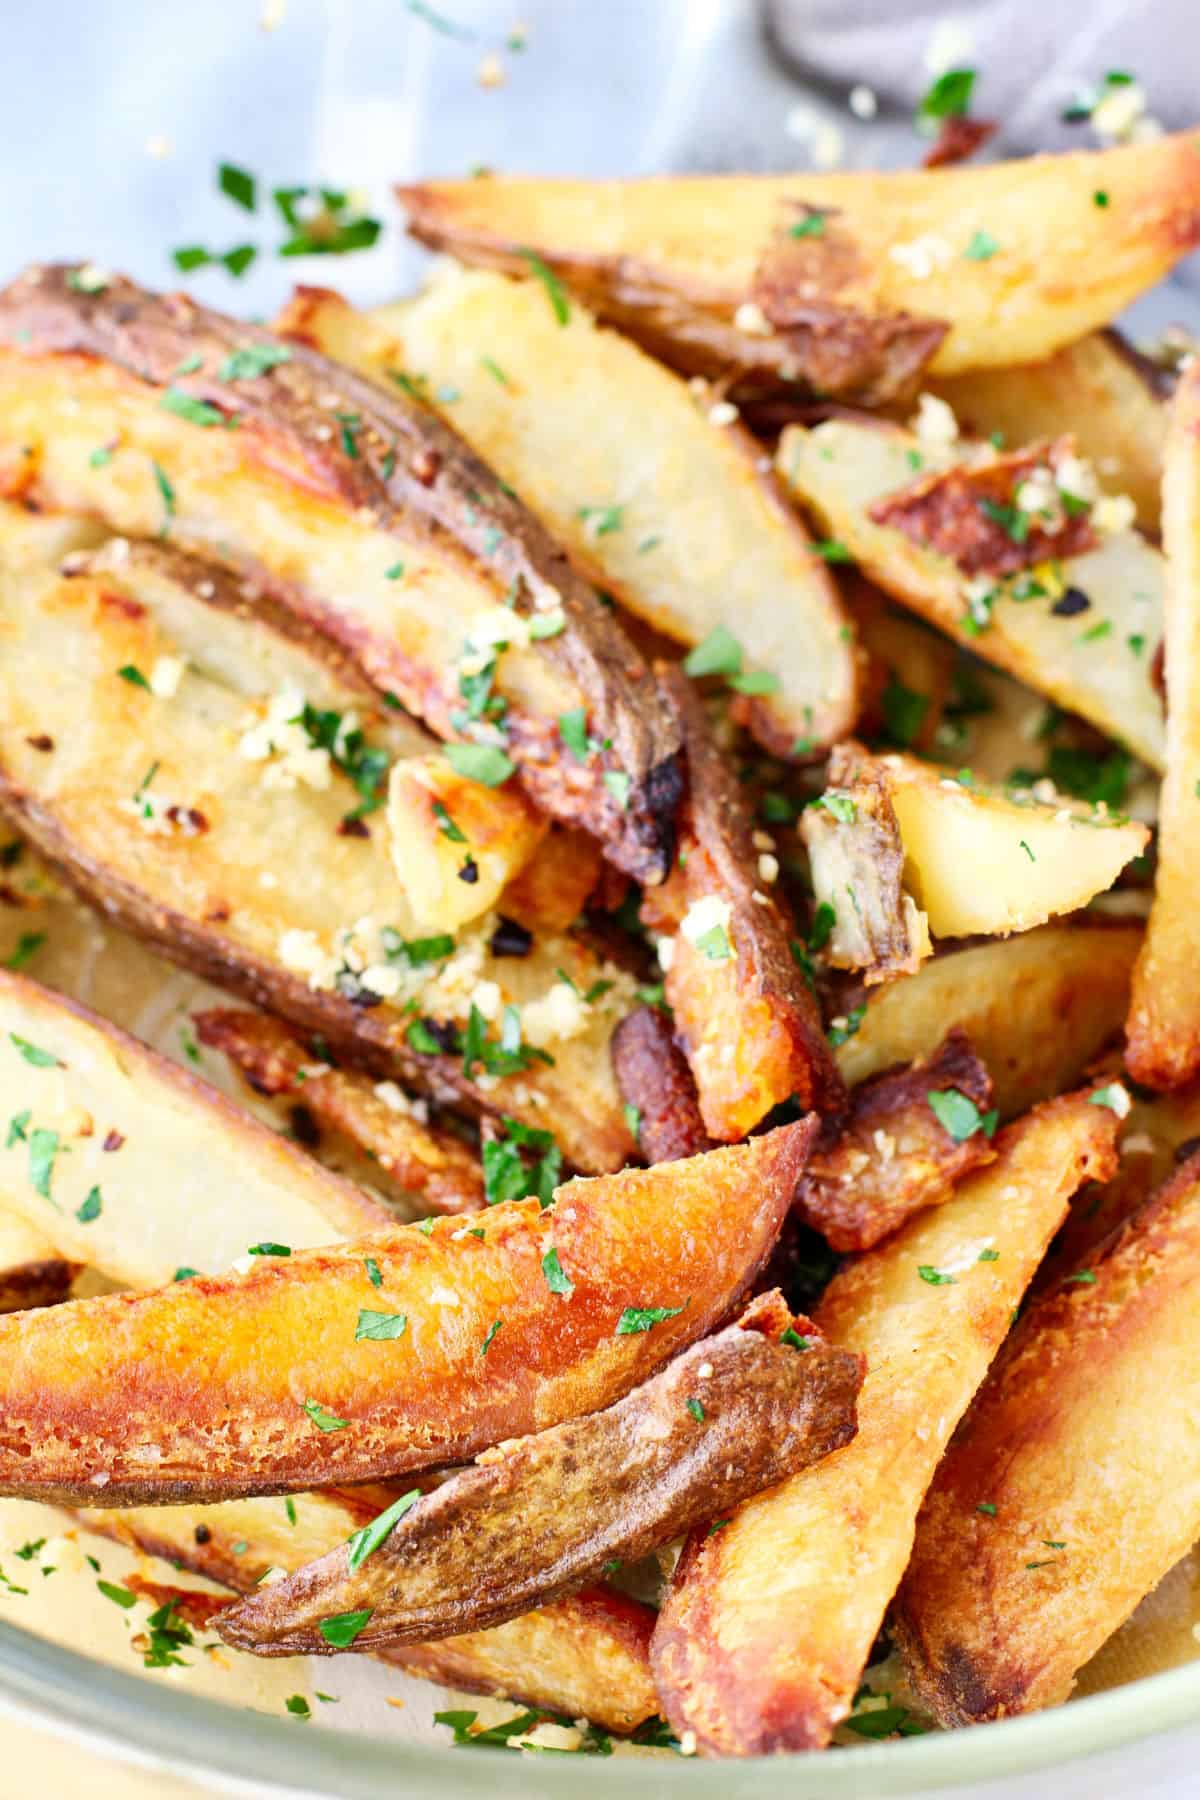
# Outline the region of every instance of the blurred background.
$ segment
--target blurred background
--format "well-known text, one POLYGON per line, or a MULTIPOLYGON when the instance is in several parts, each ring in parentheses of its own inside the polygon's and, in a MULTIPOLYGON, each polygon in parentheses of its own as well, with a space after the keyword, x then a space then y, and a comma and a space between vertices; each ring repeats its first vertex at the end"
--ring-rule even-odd
MULTIPOLYGON (((1000 126, 988 154, 1099 144, 1118 134, 1192 122, 1190 41, 1196 0, 962 0, 952 8, 931 0, 206 0, 202 7, 176 0, 133 9, 123 0, 42 0, 4 9, 5 126, 0 146, 5 206, 0 233, 4 278, 28 260, 83 256, 159 287, 184 280, 201 299, 235 312, 269 313, 295 278, 339 287, 361 302, 380 300, 413 283, 421 255, 405 245, 388 189, 400 177, 460 174, 480 165, 597 176, 663 171, 913 164, 927 147, 913 129, 913 110, 936 76, 955 66, 977 70, 971 112, 1000 126), (346 256, 278 259, 288 232, 269 191, 320 183, 350 195, 343 217, 373 216, 383 223, 375 247, 346 256), (1061 122, 1080 96, 1094 99, 1110 73, 1131 76, 1104 133, 1088 118, 1061 122), (238 278, 220 261, 179 273, 172 253, 182 249, 222 256, 254 246, 258 253, 238 278), (257 178, 254 213, 217 188, 216 167, 224 160, 257 178)), ((1146 332, 1188 309, 1169 298, 1135 321, 1146 332)))

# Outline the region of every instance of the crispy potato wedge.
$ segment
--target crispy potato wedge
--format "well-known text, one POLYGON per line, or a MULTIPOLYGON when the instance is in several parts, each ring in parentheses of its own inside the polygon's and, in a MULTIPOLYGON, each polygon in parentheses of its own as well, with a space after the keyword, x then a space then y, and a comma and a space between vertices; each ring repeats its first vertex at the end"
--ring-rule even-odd
POLYGON ((632 1110, 637 1119, 636 1134, 638 1146, 648 1164, 673 1161, 700 1153, 712 1146, 702 1119, 695 1081, 666 1014, 649 1004, 633 1010, 615 1030, 612 1042, 613 1063, 624 1105, 632 1110))
POLYGON ((98 1268, 112 1279, 143 1289, 170 1282, 181 1267, 216 1275, 262 1240, 300 1248, 384 1228, 390 1221, 389 1211, 356 1187, 321 1168, 291 1144, 240 1112, 215 1090, 101 1019, 20 975, 0 971, 0 1089, 5 1097, 4 1137, 0 1141, 0 1202, 51 1241, 60 1256, 98 1268))
POLYGON ((1035 361, 1108 322, 1175 264, 1200 239, 1200 182, 1193 137, 1182 135, 1130 147, 948 170, 669 178, 600 182, 492 177, 405 185, 397 190, 414 236, 465 261, 528 273, 533 252, 597 311, 688 371, 741 372, 759 387, 799 381, 827 393, 877 402, 909 386, 925 362, 939 375, 1035 361), (963 254, 981 231, 999 247, 985 260, 963 254), (1110 194, 1109 208, 1094 205, 1097 188, 1110 194), (737 314, 747 301, 758 305, 756 315, 737 314))
POLYGON ((800 739, 810 748, 832 743, 854 724, 856 653, 832 578, 760 464, 761 447, 735 423, 716 424, 681 379, 575 305, 564 326, 557 321, 540 282, 447 267, 416 300, 362 315, 325 290, 300 289, 275 327, 378 380, 397 370, 419 373, 423 391, 454 394, 444 414, 492 469, 518 493, 586 575, 654 629, 691 648, 724 625, 745 653, 745 675, 763 674, 763 693, 743 701, 747 722, 767 746, 786 756, 800 739))
POLYGON ((0 1212, 0 1313, 16 1312, 56 1304, 67 1299, 80 1265, 62 1256, 51 1239, 38 1230, 19 1214, 5 1207, 0 1212))
POLYGON ((660 1372, 605 1410, 499 1446, 411 1505, 371 1549, 364 1537, 259 1590, 223 1615, 216 1628, 228 1644, 263 1654, 328 1653, 331 1647, 319 1628, 330 1616, 365 1612, 356 1646, 368 1649, 494 1626, 597 1575, 614 1560, 632 1562, 849 1442, 854 1432, 854 1401, 863 1376, 860 1358, 831 1348, 774 1293, 758 1297, 738 1323, 689 1347, 660 1372), (786 1330, 804 1346, 778 1341, 786 1330))
POLYGON ((943 1724, 961 1724, 1028 1711, 1068 1698, 1077 1671, 1194 1542, 1200 1530, 1200 1362, 1195 1329, 1200 1281, 1200 1157, 1193 1156, 1093 1262, 1030 1308, 1005 1347, 939 1470, 922 1510, 912 1562, 901 1591, 896 1624, 908 1671, 920 1698, 943 1724))
POLYGON ((1005 1120, 1077 1082, 1096 1055, 1121 1031, 1132 970, 1144 933, 1138 924, 1077 922, 1067 925, 1047 925, 1021 936, 939 953, 914 975, 866 998, 854 1031, 836 1051, 840 1069, 851 1087, 899 1064, 932 1054, 949 1026, 963 1028, 993 1081, 993 1103, 1005 1120))
POLYGON ((539 933, 561 933, 578 924, 586 905, 607 873, 618 884, 625 879, 603 860, 598 842, 579 829, 552 827, 522 869, 509 882, 503 894, 504 911, 524 927, 539 933))
POLYGON ((705 1130, 717 1141, 739 1140, 781 1102, 795 1095, 801 1106, 836 1111, 843 1093, 814 998, 790 952, 791 926, 785 903, 761 868, 743 796, 728 762, 717 752, 698 698, 680 670, 659 667, 660 680, 682 720, 687 757, 687 789, 680 817, 680 851, 676 867, 662 887, 646 890, 640 914, 645 925, 669 941, 659 952, 677 1034, 693 1071, 705 1130))
MULTIPOLYGON (((572 1718, 581 1715, 611 1730, 628 1732, 658 1710, 649 1670, 648 1647, 655 1614, 646 1606, 610 1589, 595 1585, 488 1631, 458 1634, 427 1645, 397 1646, 381 1653, 382 1660, 440 1683, 545 1707, 572 1718)), ((291 1570, 332 1551, 367 1524, 392 1495, 381 1489, 330 1489, 293 1497, 294 1524, 280 1499, 251 1499, 206 1506, 80 1510, 75 1516, 90 1529, 241 1592, 252 1592, 268 1569, 291 1570)))
POLYGON ((477 1216, 483 1237, 455 1219, 363 1237, 350 1246, 258 1258, 249 1273, 187 1279, 150 1295, 116 1295, 0 1320, 0 1490, 24 1497, 123 1504, 223 1498, 380 1477, 466 1459, 492 1443, 606 1406, 724 1318, 755 1279, 787 1211, 815 1129, 812 1118, 688 1161, 564 1185, 548 1211, 537 1200, 502 1202, 477 1216))
POLYGON ((826 1121, 797 1190, 795 1210, 839 1252, 869 1250, 916 1213, 950 1199, 955 1185, 976 1168, 995 1159, 987 1128, 993 1084, 963 1031, 952 1029, 931 1057, 864 1083, 852 1092, 850 1110, 844 1122, 826 1121), (956 1095, 960 1117, 952 1118, 953 1131, 932 1111, 931 1096, 956 1095))
POLYGON ((948 404, 971 435, 984 438, 998 432, 1008 445, 1021 445, 1071 430, 1083 455, 1095 465, 1106 485, 1114 492, 1128 493, 1135 503, 1139 527, 1156 534, 1161 520, 1161 482, 1172 376, 1140 354, 1118 331, 1106 328, 1068 344, 1044 361, 999 369, 981 368, 931 382, 931 390, 948 404))
POLYGON ((176 298, 154 296, 117 277, 86 293, 63 268, 32 269, 0 296, 0 489, 48 507, 97 514, 119 531, 213 552, 261 582, 304 626, 340 644, 378 688, 399 698, 443 737, 460 735, 454 717, 479 715, 466 737, 478 738, 485 715, 461 680, 496 662, 497 691, 507 703, 503 744, 539 806, 558 818, 588 824, 622 866, 643 880, 660 878, 668 863, 679 780, 673 722, 657 701, 650 672, 588 584, 576 575, 540 525, 443 421, 400 389, 386 391, 309 350, 176 298), (559 714, 582 706, 596 741, 613 745, 568 768, 557 754, 559 714), (490 629, 508 588, 515 602, 508 636, 498 640, 490 629), (603 775, 625 776, 618 795, 603 775))
POLYGON ((830 1340, 865 1354, 869 1368, 860 1399, 858 1436, 844 1450, 743 1505, 716 1537, 693 1534, 681 1558, 652 1643, 652 1667, 666 1713, 676 1730, 691 1730, 704 1753, 745 1755, 823 1747, 851 1705, 865 1663, 911 1550, 917 1510, 951 1432, 982 1380, 1031 1276, 1079 1184, 1114 1168, 1115 1116, 1077 1094, 1049 1102, 1001 1133, 996 1162, 971 1176, 948 1203, 918 1217, 834 1277, 817 1314, 830 1340))
POLYGON ((142 555, 131 548, 120 571, 88 561, 67 576, 18 556, 21 528, 10 507, 0 521, 0 543, 12 553, 0 575, 0 805, 85 896, 179 962, 283 1016, 339 1053, 474 1110, 502 1111, 540 1128, 548 1109, 565 1155, 580 1169, 619 1168, 631 1148, 608 1055, 611 1029, 633 1000, 633 980, 601 959, 582 936, 538 938, 525 957, 492 955, 493 914, 454 937, 419 933, 393 866, 392 846, 382 808, 347 835, 341 828, 357 793, 349 778, 321 766, 311 786, 308 747, 254 761, 244 752, 278 730, 270 712, 282 662, 291 672, 282 711, 307 693, 321 720, 358 718, 364 757, 403 756, 416 728, 357 710, 358 696, 298 645, 281 646, 262 620, 198 594, 222 589, 219 575, 166 581, 156 560, 146 580, 142 555), (149 685, 164 662, 176 672, 174 692, 162 698, 149 685), (586 994, 597 981, 612 983, 589 1003, 568 991, 561 970, 586 994), (474 1073, 489 1061, 497 1084, 481 1089, 474 1073), (508 1013, 512 1058, 496 1044, 508 1013))
POLYGON ((1168 696, 1166 775, 1162 787, 1158 862, 1154 896, 1144 948, 1136 969, 1128 1030, 1127 1066, 1138 1081, 1161 1090, 1182 1086, 1200 1070, 1200 933, 1197 929, 1194 887, 1195 850, 1200 841, 1200 793, 1196 790, 1200 744, 1200 371, 1193 367, 1182 376, 1172 413, 1163 487, 1164 539, 1167 560, 1166 673, 1168 696))
POLYGON ((904 888, 905 852, 891 795, 893 785, 883 766, 855 743, 838 745, 829 761, 827 791, 801 814, 800 832, 808 853, 814 894, 819 905, 829 909, 833 918, 825 955, 835 968, 860 970, 868 987, 915 971, 932 952, 928 919, 904 888))
POLYGON ((511 879, 518 878, 545 837, 547 824, 530 809, 496 805, 497 792, 456 772, 438 751, 395 761, 388 779, 387 819, 393 868, 419 930, 455 932, 490 911, 511 879), (472 881, 462 879, 466 866, 476 873, 472 881), (456 835, 451 836, 444 821, 452 819, 456 835))
POLYGON ((900 753, 888 753, 879 760, 899 826, 904 855, 904 882, 937 937, 956 937, 1026 931, 1060 914, 1074 912, 1111 887, 1123 867, 1146 848, 1150 834, 1145 826, 1072 801, 1043 805, 1029 792, 1010 790, 1005 794, 946 774, 943 768, 900 753))
POLYGON ((776 465, 798 499, 815 514, 830 536, 843 544, 875 584, 953 638, 1124 744, 1156 769, 1164 767, 1163 711, 1151 667, 1162 629, 1163 558, 1133 529, 1106 534, 1096 549, 1014 578, 1007 586, 988 577, 969 577, 950 559, 871 517, 874 505, 909 488, 927 453, 914 432, 874 419, 839 416, 810 427, 789 426, 780 441, 776 465), (1068 592, 1087 601, 1084 609, 1074 597, 1058 612, 1068 592))
POLYGON ((343 1135, 376 1160, 381 1170, 406 1192, 418 1198, 427 1212, 454 1213, 478 1209, 485 1201, 480 1159, 464 1141, 446 1129, 433 1126, 394 1083, 376 1083, 355 1070, 340 1070, 319 1059, 280 1022, 268 1016, 239 1009, 212 1009, 194 1015, 198 1041, 227 1055, 257 1092, 294 1097, 320 1125, 343 1135))

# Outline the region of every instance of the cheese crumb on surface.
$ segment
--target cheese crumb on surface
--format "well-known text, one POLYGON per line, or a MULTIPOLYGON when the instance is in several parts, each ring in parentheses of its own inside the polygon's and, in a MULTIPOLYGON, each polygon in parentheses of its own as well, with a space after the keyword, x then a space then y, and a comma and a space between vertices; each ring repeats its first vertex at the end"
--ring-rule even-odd
POLYGON ((773 854, 763 853, 758 856, 757 868, 760 879, 769 885, 773 883, 778 879, 780 868, 778 860, 773 854))
POLYGON ((162 656, 157 659, 150 674, 149 683, 152 692, 159 698, 171 698, 177 693, 186 667, 184 660, 174 656, 162 656))
POLYGON ((1102 534, 1109 535, 1131 529, 1135 521, 1136 513, 1135 503, 1129 495, 1101 496, 1092 508, 1091 521, 1094 528, 1102 534))
POLYGON ((918 410, 910 425, 923 449, 928 452, 946 452, 955 444, 959 435, 958 421, 951 406, 939 397, 923 391, 918 397, 918 410))
POLYGON ((888 252, 890 259, 902 266, 913 279, 920 280, 929 279, 935 272, 946 269, 955 259, 954 248, 945 238, 933 233, 925 233, 912 240, 891 245, 888 252))
POLYGON ((735 423, 739 415, 738 407, 729 401, 720 401, 709 408, 708 417, 709 422, 715 426, 722 427, 735 423))
POLYGON ((759 304, 753 301, 747 301, 739 305, 734 315, 734 324, 736 329, 744 334, 768 337, 773 334, 773 328, 759 304))
MULTIPOLYGON (((290 790, 301 784, 317 789, 328 788, 331 778, 330 750, 313 745, 301 720, 306 704, 304 693, 296 689, 288 689, 272 696, 267 705, 266 715, 245 730, 238 742, 238 754, 247 761, 267 764, 262 777, 264 786, 290 790)), ((354 713, 346 713, 339 731, 339 738, 358 727, 354 713)))

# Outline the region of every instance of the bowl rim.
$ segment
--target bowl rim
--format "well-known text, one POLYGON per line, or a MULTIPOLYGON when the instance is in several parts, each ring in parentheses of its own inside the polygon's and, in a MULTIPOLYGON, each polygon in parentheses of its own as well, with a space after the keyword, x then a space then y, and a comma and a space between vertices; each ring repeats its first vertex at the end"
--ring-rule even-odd
MULTIPOLYGON (((448 1760, 445 1747, 318 1728, 299 1733, 296 1724, 162 1687, 0 1621, 0 1710, 119 1758, 213 1783, 223 1790, 277 1800, 300 1795, 329 1800, 424 1800, 439 1790, 459 1796, 574 1796, 581 1780, 598 1794, 612 1794, 611 1761, 585 1757, 532 1759, 499 1750, 448 1760)), ((622 1760, 616 1766, 624 1800, 650 1800, 687 1793, 705 1800, 741 1800, 784 1792, 798 1800, 797 1777, 803 1769, 803 1800, 836 1800, 869 1791, 873 1797, 909 1796, 1031 1772, 1117 1749, 1134 1741, 1194 1722, 1200 1709, 1200 1660, 1037 1714, 884 1744, 868 1744, 828 1756, 793 1756, 732 1761, 622 1760)))

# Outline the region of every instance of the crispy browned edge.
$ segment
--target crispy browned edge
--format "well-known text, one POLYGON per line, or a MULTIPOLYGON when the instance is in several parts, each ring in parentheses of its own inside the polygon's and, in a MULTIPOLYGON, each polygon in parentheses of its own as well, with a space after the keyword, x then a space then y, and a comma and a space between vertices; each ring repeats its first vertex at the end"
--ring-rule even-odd
POLYGON ((478 1156, 451 1131, 390 1108, 376 1093, 371 1079, 356 1071, 342 1071, 319 1060, 280 1020, 241 1009, 210 1008, 192 1015, 199 1041, 224 1053, 256 1092, 270 1096, 286 1096, 301 1104, 317 1123, 337 1132, 371 1155, 381 1172, 409 1194, 418 1196, 431 1212, 452 1213, 475 1210, 484 1204, 484 1184, 478 1156))
POLYGON ((994 460, 969 466, 961 464, 930 473, 870 504, 866 514, 874 523, 898 530, 918 545, 951 559, 965 574, 1009 575, 1048 559, 1076 557, 1096 547, 1097 540, 1087 509, 1064 517, 1060 528, 1052 532, 1033 519, 1024 537, 1018 542, 995 517, 989 517, 984 506, 1011 507, 1021 483, 1038 467, 1053 463, 1074 450, 1073 438, 1062 437, 1052 443, 1036 444, 995 456, 994 460))
POLYGON ((623 1103, 635 1110, 637 1121, 635 1136, 645 1161, 650 1164, 679 1160, 700 1153, 712 1146, 701 1117, 695 1082, 686 1058, 675 1040, 669 1018, 655 1006, 643 1005, 634 1010, 616 1027, 611 1044, 614 1070, 623 1103))
MULTIPOLYGON (((914 939, 915 906, 903 892, 904 848, 887 778, 877 759, 853 739, 836 746, 827 767, 827 789, 850 796, 855 816, 846 822, 821 805, 805 807, 799 829, 811 857, 818 855, 822 837, 842 850, 853 869, 854 918, 850 929, 861 935, 863 960, 858 966, 868 987, 917 971, 923 946, 914 939)), ((841 924, 842 911, 834 906, 841 924)))
POLYGON ((57 1256, 0 1269, 0 1314, 23 1311, 57 1304, 69 1298, 72 1285, 80 1266, 57 1256))
MULTIPOLYGON (((795 202, 780 220, 778 241, 768 245, 755 279, 753 296, 781 328, 768 337, 744 333, 734 325, 733 308, 679 282, 663 280, 653 268, 630 257, 566 255, 543 245, 540 258, 596 315, 616 325, 662 361, 684 373, 718 377, 741 397, 784 390, 837 394, 871 406, 907 396, 949 329, 945 322, 903 314, 868 314, 816 296, 830 272, 798 264, 790 252, 823 239, 792 239, 787 233, 805 209, 795 202), (810 279, 818 283, 809 296, 799 290, 810 279)), ((463 261, 526 276, 530 268, 527 249, 499 235, 465 228, 446 217, 435 187, 412 184, 395 188, 412 236, 432 249, 449 251, 463 261)))
POLYGON ((681 720, 687 763, 687 787, 681 815, 680 840, 688 858, 681 872, 685 892, 691 880, 712 877, 715 885, 706 887, 730 903, 739 996, 766 1004, 789 1044, 794 1080, 791 1088, 801 1106, 827 1113, 841 1110, 846 1093, 827 1040, 817 1003, 790 951, 793 923, 778 888, 761 885, 746 799, 728 763, 715 744, 697 692, 678 666, 657 665, 659 682, 681 720))
POLYGON ((831 1346, 776 1293, 760 1295, 738 1322, 686 1349, 662 1370, 607 1408, 494 1449, 423 1497, 355 1570, 344 1545, 256 1592, 221 1618, 217 1630, 232 1646, 268 1655, 330 1652, 319 1623, 332 1615, 365 1609, 371 1615, 355 1642, 366 1649, 496 1626, 597 1576, 614 1560, 632 1562, 840 1447, 855 1434, 855 1400, 863 1375, 862 1358, 831 1346), (778 1340, 786 1330, 808 1341, 804 1351, 778 1340))
POLYGON ((853 1091, 845 1122, 827 1121, 797 1189, 795 1208, 839 1252, 868 1250, 915 1213, 949 1198, 956 1182, 994 1157, 996 1152, 981 1127, 958 1143, 937 1119, 929 1103, 929 1093, 953 1089, 970 1100, 982 1116, 992 1100, 992 1081, 965 1033, 956 1026, 929 1058, 867 1081, 853 1091))
MULTIPOLYGON (((669 865, 681 778, 676 722, 658 700, 651 672, 611 614, 542 527, 445 422, 397 388, 393 393, 296 342, 287 361, 250 380, 221 382, 217 373, 225 356, 238 347, 279 343, 271 333, 199 306, 186 295, 154 295, 117 276, 95 292, 70 285, 75 270, 63 265, 27 270, 0 294, 0 336, 10 353, 29 356, 73 354, 106 360, 154 388, 173 387, 239 418, 243 430, 281 448, 312 490, 385 529, 392 525, 467 553, 491 584, 517 584, 519 593, 564 608, 568 628, 538 647, 574 680, 586 699, 597 737, 613 743, 593 768, 564 770, 555 719, 513 717, 510 746, 531 795, 549 814, 595 830, 614 860, 641 880, 660 880, 669 865), (329 430, 330 396, 360 420, 353 457, 329 430), (631 778, 624 808, 602 783, 604 766, 631 778), (202 367, 182 375, 179 366, 199 354, 202 367)), ((267 581, 278 598, 358 657, 367 675, 389 689, 396 684, 384 646, 370 644, 322 597, 267 581)), ((429 679, 419 669, 403 697, 416 705, 429 679)))
MULTIPOLYGON (((1074 1647, 1054 1635, 1042 1641, 1040 1658, 1025 1654, 1038 1639, 1038 1591, 1029 1587, 1008 1598, 1024 1615, 1010 1645, 1003 1630, 1004 1585, 1013 1579, 1004 1561, 1038 1545, 1003 1508, 1005 1484, 1026 1454, 1038 1457, 1040 1430, 1062 1410, 1056 1371, 1076 1353, 1102 1382, 1106 1364, 1136 1354, 1139 1310, 1172 1295, 1173 1250, 1195 1283, 1195 1210, 1200 1189, 1200 1151, 1196 1151, 1091 1254, 1085 1270, 1066 1275, 1028 1309, 999 1353, 939 1467, 919 1518, 914 1556, 897 1595, 891 1627, 918 1698, 944 1726, 973 1724, 1053 1704, 1100 1641, 1074 1647), (999 1501, 994 1517, 980 1512, 978 1499, 986 1493, 999 1501), (996 1603, 984 1609, 984 1591, 996 1603)), ((1083 1547, 1081 1578, 1106 1592, 1100 1559, 1105 1545, 1093 1541, 1083 1547)), ((1173 1564, 1183 1545, 1168 1550, 1156 1572, 1144 1578, 1147 1593, 1173 1564)), ((1118 1494, 1113 1496, 1110 1525, 1118 1541, 1125 1523, 1118 1494)), ((1110 1629, 1117 1629, 1135 1601, 1111 1614, 1110 1629)), ((1175 1306, 1187 1305, 1187 1296, 1174 1291, 1175 1306)))
MULTIPOLYGON (((603 1584, 584 1588, 545 1609, 527 1613, 506 1627, 380 1651, 375 1658, 427 1680, 573 1715, 586 1696, 589 1718, 608 1729, 627 1733, 656 1712, 657 1701, 649 1670, 649 1644, 656 1615, 650 1607, 603 1584)), ((272 1557, 259 1554, 253 1541, 239 1555, 231 1552, 235 1534, 212 1531, 202 1540, 175 1525, 172 1508, 127 1512, 78 1510, 71 1515, 87 1528, 240 1593, 252 1592, 272 1557)), ((348 1488, 324 1490, 329 1499, 343 1506, 355 1528, 366 1524, 393 1496, 392 1490, 348 1488)))

